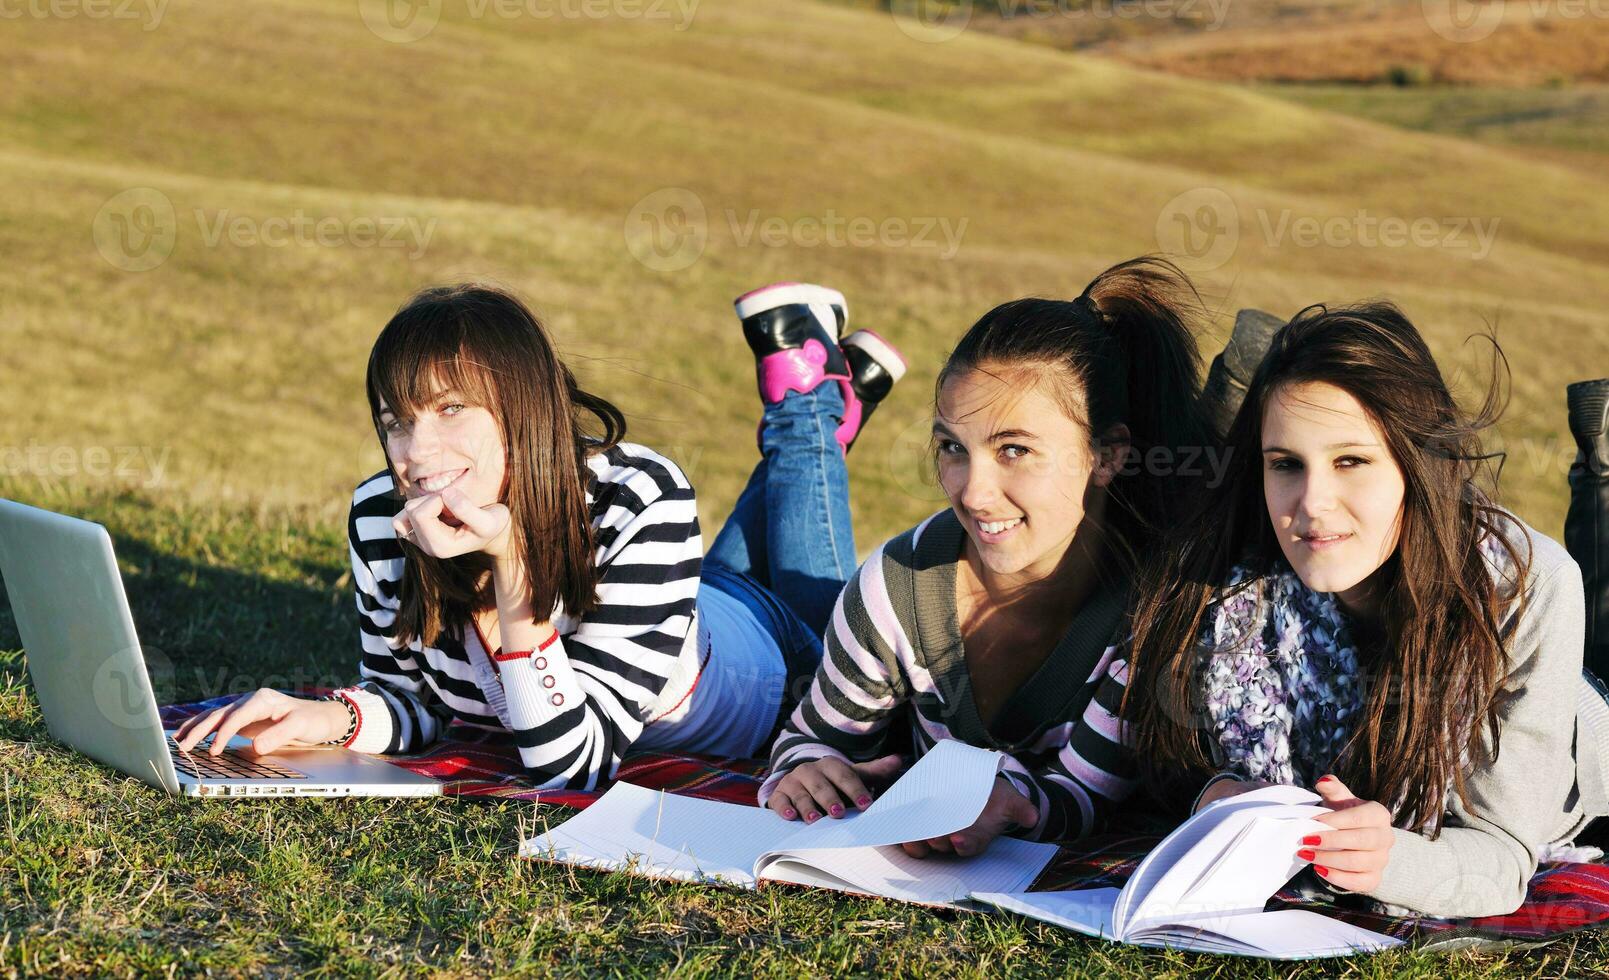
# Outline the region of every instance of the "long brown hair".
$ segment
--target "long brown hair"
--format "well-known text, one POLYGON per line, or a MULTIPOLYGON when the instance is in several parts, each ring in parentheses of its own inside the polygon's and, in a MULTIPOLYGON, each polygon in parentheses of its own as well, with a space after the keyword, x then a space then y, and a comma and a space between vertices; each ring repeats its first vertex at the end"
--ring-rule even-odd
POLYGON ((1081 423, 1094 441, 1119 422, 1130 428, 1130 461, 1109 487, 1109 498, 1116 505, 1108 522, 1115 555, 1132 569, 1141 538, 1176 523, 1185 493, 1177 473, 1144 463, 1152 448, 1180 454, 1206 449, 1211 443, 1210 429, 1198 405, 1201 361, 1192 326, 1201 300, 1185 273, 1168 260, 1146 256, 1119 263, 1098 274, 1075 300, 1021 299, 996 306, 971 327, 951 354, 936 381, 934 401, 948 379, 965 370, 1031 366, 1057 371, 1051 390, 1069 418, 1081 423))
POLYGON ((1228 435, 1228 477, 1142 574, 1141 601, 1135 612, 1131 675, 1122 710, 1153 786, 1210 769, 1195 686, 1200 659, 1218 652, 1198 643, 1212 603, 1221 599, 1233 567, 1244 564, 1254 573, 1240 588, 1257 588, 1262 577, 1288 568, 1267 516, 1262 484, 1262 430, 1265 408, 1281 386, 1305 383, 1331 384, 1357 398, 1378 426, 1406 484, 1398 548, 1382 572, 1382 631, 1359 651, 1366 675, 1362 710, 1336 764, 1336 772, 1359 798, 1380 800, 1407 826, 1439 831, 1450 788, 1465 799, 1463 769, 1468 759, 1496 758, 1500 690, 1509 662, 1499 624, 1506 600, 1480 548, 1489 533, 1504 548, 1520 583, 1530 566, 1504 531, 1510 520, 1478 485, 1484 462, 1479 436, 1501 413, 1499 371, 1507 363, 1493 338, 1493 379, 1478 413, 1461 412, 1420 334, 1398 308, 1385 301, 1336 308, 1308 307, 1277 333, 1228 435))
MULTIPOLYGON (((511 548, 524 566, 532 592, 532 607, 543 616, 558 603, 575 616, 595 607, 597 575, 594 563, 594 540, 585 497, 586 456, 614 447, 626 434, 625 418, 611 403, 582 389, 558 356, 542 324, 520 299, 499 288, 470 284, 426 288, 409 300, 389 321, 375 342, 368 362, 366 388, 376 433, 384 450, 387 442, 380 418, 382 402, 400 417, 411 416, 444 387, 459 391, 467 403, 488 409, 497 421, 505 452, 505 480, 501 500, 512 514, 511 548), (601 433, 589 434, 581 423, 584 412, 600 423, 601 433)), ((404 540, 405 562, 396 637, 400 642, 433 641, 445 630, 464 630, 473 614, 496 604, 490 577, 491 559, 478 552, 448 560, 431 558, 404 540)), ((395 486, 402 485, 387 453, 395 486)))

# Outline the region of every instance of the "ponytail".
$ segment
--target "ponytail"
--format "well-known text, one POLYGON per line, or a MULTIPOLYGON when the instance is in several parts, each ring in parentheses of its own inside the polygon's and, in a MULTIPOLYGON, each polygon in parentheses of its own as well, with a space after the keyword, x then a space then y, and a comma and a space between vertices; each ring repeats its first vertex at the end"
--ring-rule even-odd
POLYGON ((1184 516, 1182 505, 1197 496, 1180 484, 1205 471, 1199 456, 1211 445, 1210 426, 1199 408, 1201 357, 1188 318, 1201 308, 1200 297, 1184 272, 1164 258, 1140 257, 1116 265, 1099 274, 1079 297, 1096 310, 1121 349, 1123 396, 1114 400, 1111 422, 1092 417, 1092 432, 1098 433, 1114 422, 1126 422, 1131 432, 1130 457, 1114 493, 1143 524, 1157 531, 1175 527, 1184 516))
POLYGON ((1196 485, 1180 479, 1205 469, 1194 454, 1210 445, 1209 428, 1199 407, 1200 357, 1190 323, 1201 302, 1187 276, 1173 264, 1161 258, 1141 257, 1115 265, 1098 275, 1075 300, 1022 299, 1002 304, 983 316, 962 338, 938 376, 936 391, 954 374, 979 366, 1042 365, 1062 372, 1055 392, 1065 411, 1097 439, 1118 423, 1129 427, 1131 452, 1109 493, 1117 505, 1114 526, 1130 550, 1140 546, 1142 536, 1158 533, 1176 525, 1196 485))

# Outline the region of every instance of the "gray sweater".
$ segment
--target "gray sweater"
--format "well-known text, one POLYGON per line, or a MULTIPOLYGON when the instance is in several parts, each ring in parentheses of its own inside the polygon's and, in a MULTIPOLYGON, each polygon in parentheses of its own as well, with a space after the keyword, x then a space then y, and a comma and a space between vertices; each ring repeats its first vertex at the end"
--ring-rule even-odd
POLYGON ((1513 602, 1503 624, 1511 665, 1504 687, 1512 696, 1500 712, 1499 756, 1494 763, 1467 772, 1468 807, 1455 798, 1438 839, 1398 828, 1381 884, 1370 895, 1379 901, 1437 916, 1479 916, 1509 913, 1521 905, 1543 849, 1571 841, 1592 817, 1608 814, 1609 706, 1582 675, 1586 607, 1581 572, 1563 546, 1520 522, 1515 522, 1531 545, 1531 568, 1524 606, 1513 602))

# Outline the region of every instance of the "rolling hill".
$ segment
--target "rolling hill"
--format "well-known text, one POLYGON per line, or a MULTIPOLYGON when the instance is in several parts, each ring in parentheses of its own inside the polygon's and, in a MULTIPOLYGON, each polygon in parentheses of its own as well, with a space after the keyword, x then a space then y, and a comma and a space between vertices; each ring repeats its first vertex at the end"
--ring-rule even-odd
POLYGON ((1239 305, 1290 312, 1307 303, 1385 295, 1401 301, 1453 367, 1480 363, 1463 338, 1495 323, 1514 368, 1514 404, 1505 425, 1509 498, 1540 527, 1556 532, 1564 507, 1563 383, 1608 372, 1609 179, 1459 140, 1399 131, 1214 82, 1180 77, 970 31, 936 44, 882 13, 781 0, 710 0, 687 7, 617 4, 611 18, 563 15, 561 6, 427 2, 391 23, 368 4, 289 0, 230 7, 172 0, 157 19, 20 18, 0 36, 0 238, 7 411, 0 419, 6 490, 24 498, 96 481, 233 506, 302 506, 338 520, 349 488, 379 463, 360 393, 367 347, 391 311, 421 284, 490 276, 527 294, 589 380, 633 415, 635 435, 680 458, 694 479, 711 529, 753 463, 753 373, 727 303, 747 287, 781 277, 829 281, 850 295, 853 323, 882 330, 910 354, 914 370, 861 441, 851 464, 862 549, 938 506, 919 462, 932 379, 947 348, 984 309, 1020 294, 1070 295, 1104 265, 1145 251, 1174 251, 1198 276, 1220 332, 1239 305))

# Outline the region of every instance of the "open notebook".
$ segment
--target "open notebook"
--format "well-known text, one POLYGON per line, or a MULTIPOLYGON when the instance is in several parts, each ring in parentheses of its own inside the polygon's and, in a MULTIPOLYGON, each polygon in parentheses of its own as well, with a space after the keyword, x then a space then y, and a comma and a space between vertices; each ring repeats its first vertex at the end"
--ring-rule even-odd
POLYGON ((954 833, 972 825, 989 799, 1003 755, 944 739, 863 811, 809 825, 785 820, 768 809, 683 797, 619 782, 577 816, 546 833, 522 842, 521 856, 609 870, 625 870, 649 876, 756 888, 763 881, 782 881, 934 905, 977 907, 970 899, 975 892, 1023 892, 1057 852, 1057 846, 1000 837, 982 854, 968 858, 937 855, 922 859, 910 858, 896 844, 954 833))
POLYGON ((1266 901, 1307 864, 1295 856, 1302 837, 1330 829, 1312 819, 1326 811, 1317 795, 1297 787, 1274 786, 1230 797, 1205 808, 1169 835, 1143 859, 1124 887, 1055 892, 977 893, 971 898, 1092 936, 1140 945, 1289 959, 1371 952, 1400 944, 1399 940, 1303 909, 1264 911, 1266 901))

